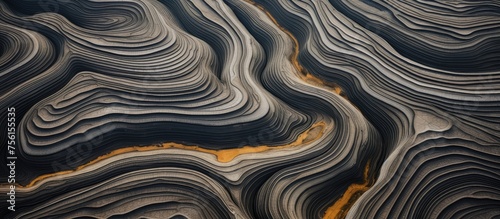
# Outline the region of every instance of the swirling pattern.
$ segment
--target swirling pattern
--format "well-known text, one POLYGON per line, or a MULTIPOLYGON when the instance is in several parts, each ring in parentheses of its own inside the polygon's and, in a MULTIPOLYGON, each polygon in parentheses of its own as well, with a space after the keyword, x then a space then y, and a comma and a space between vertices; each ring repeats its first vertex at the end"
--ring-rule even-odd
MULTIPOLYGON (((17 119, 16 211, 10 211, 8 202, 0 202, 0 214, 6 218, 470 218, 492 218, 500 216, 500 54, 500 5, 494 1, 384 1, 216 0, 93 0, 71 1, 7 0, 0 2, 0 52, 1 108, 15 107, 17 119)), ((0 194, 10 192, 9 184, 0 184, 0 194)), ((6 128, 7 112, 2 110, 0 123, 6 128)), ((2 153, 6 153, 7 143, 2 136, 2 153)), ((9 167, 2 165, 5 174, 9 167)), ((2 183, 8 178, 2 174, 2 183)))

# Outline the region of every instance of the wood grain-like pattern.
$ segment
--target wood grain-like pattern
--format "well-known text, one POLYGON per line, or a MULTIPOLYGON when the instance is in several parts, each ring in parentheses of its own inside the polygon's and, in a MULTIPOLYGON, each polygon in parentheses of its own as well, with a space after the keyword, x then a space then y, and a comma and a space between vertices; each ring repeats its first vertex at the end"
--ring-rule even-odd
MULTIPOLYGON (((6 200, 0 200, 0 215, 9 218, 489 218, 500 217, 500 4, 496 1, 455 1, 241 0, 50 0, 1 0, 0 6, 0 122, 2 129, 1 152, 6 154, 7 142, 3 139, 8 107, 16 107, 18 158, 16 168, 16 212, 8 211, 6 200)), ((9 192, 6 175, 1 174, 0 194, 9 192)), ((8 173, 8 166, 2 165, 2 173, 8 173)), ((0 158, 6 164, 6 155, 0 158)))

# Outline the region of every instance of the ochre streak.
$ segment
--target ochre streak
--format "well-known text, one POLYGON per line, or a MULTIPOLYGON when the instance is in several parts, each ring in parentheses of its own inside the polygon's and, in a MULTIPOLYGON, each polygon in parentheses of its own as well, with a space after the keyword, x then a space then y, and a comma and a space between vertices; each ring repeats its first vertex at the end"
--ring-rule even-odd
POLYGON ((202 147, 171 142, 156 145, 142 146, 133 146, 114 150, 107 154, 100 156, 86 164, 80 166, 73 170, 69 170, 46 174, 39 176, 33 180, 26 186, 16 185, 19 187, 24 187, 26 188, 34 186, 38 182, 48 178, 60 175, 65 175, 77 171, 101 161, 117 155, 131 152, 144 151, 148 151, 174 148, 188 150, 193 150, 216 155, 218 162, 229 162, 239 155, 243 154, 263 152, 265 151, 281 149, 298 146, 312 142, 318 139, 322 136, 326 123, 321 121, 314 124, 307 130, 298 136, 298 138, 293 142, 288 144, 275 146, 262 145, 260 146, 245 146, 241 148, 237 148, 216 150, 203 148, 202 147))
POLYGON ((325 81, 309 73, 307 69, 302 66, 298 61, 298 56, 300 51, 299 46, 298 40, 294 37, 292 33, 278 23, 276 19, 272 16, 270 12, 268 11, 262 6, 251 0, 245 0, 249 3, 255 6, 265 13, 272 22, 282 31, 287 34, 292 41, 294 46, 294 50, 290 60, 293 65, 297 71, 301 73, 300 78, 306 82, 315 86, 321 87, 331 91, 347 99, 347 98, 342 91, 341 87, 334 83, 325 81))
POLYGON ((334 219, 345 218, 348 212, 351 207, 360 196, 369 189, 372 184, 374 180, 369 177, 370 162, 368 161, 365 167, 364 172, 364 180, 362 184, 351 184, 340 198, 331 206, 327 209, 322 219, 334 219))

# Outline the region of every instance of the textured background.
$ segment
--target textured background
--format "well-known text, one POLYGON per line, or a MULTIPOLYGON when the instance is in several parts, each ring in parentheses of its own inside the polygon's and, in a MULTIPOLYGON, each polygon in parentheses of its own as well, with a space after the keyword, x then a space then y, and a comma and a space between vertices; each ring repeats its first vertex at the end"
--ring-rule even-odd
POLYGON ((0 214, 7 218, 378 218, 500 218, 500 3, 494 0, 474 1, 420 1, 278 0, 269 1, 213 0, 80 0, 0 0, 0 85, 1 163, 0 194, 8 193, 6 157, 7 107, 16 107, 17 146, 16 177, 16 212, 8 211, 6 200, 0 200, 0 214))

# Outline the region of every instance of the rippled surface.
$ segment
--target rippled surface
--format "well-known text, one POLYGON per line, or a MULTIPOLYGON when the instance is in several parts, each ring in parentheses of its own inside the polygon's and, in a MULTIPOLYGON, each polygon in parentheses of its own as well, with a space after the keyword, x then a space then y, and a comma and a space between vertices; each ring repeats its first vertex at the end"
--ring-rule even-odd
MULTIPOLYGON (((1 125, 6 128, 8 107, 16 107, 18 157, 16 168, 16 212, 7 211, 8 202, 1 200, 0 213, 7 218, 390 218, 491 218, 500 216, 500 6, 497 1, 326 1, 161 0, 157 1, 136 0, 68 1, 6 0, 0 2, 0 82, 1 125)), ((8 184, 1 184, 0 193, 8 193, 8 184)), ((8 147, 2 133, 2 154, 8 147)), ((8 166, 2 165, 2 172, 8 173, 8 166)))

